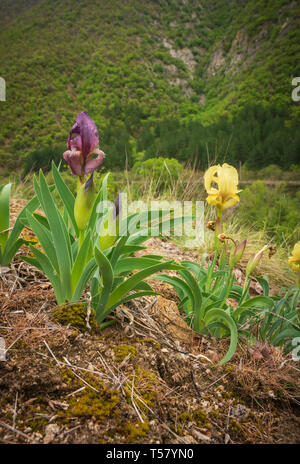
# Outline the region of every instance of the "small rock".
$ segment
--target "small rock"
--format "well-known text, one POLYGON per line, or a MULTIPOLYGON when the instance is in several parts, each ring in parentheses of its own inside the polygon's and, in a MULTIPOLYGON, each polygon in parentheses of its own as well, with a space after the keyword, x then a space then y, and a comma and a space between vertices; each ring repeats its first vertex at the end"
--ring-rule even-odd
POLYGON ((89 371, 94 372, 95 371, 94 366, 90 363, 89 362, 88 369, 89 371))
POLYGON ((226 433, 225 436, 225 441, 224 439, 225 444, 228 444, 229 443, 231 439, 229 435, 229 434, 226 433))
POLYGON ((45 445, 46 444, 51 443, 54 439, 57 434, 59 433, 60 429, 58 425, 56 424, 50 424, 46 426, 45 431, 45 436, 43 441, 45 445))
POLYGON ((43 439, 43 438, 42 434, 38 432, 34 432, 32 436, 32 437, 34 440, 35 441, 42 441, 43 439))
POLYGON ((58 409, 60 409, 67 410, 69 406, 68 403, 58 401, 54 400, 49 400, 48 403, 50 407, 54 410, 57 408, 58 409))
POLYGON ((0 270, 0 275, 3 274, 10 272, 10 268, 8 267, 1 267, 0 270))
POLYGON ((230 416, 238 418, 247 417, 249 412, 247 407, 241 404, 238 404, 237 406, 231 409, 231 411, 230 416))
POLYGON ((197 443, 202 442, 209 443, 211 440, 211 438, 202 433, 197 430, 193 430, 192 433, 193 437, 197 440, 197 443))
POLYGON ((183 438, 185 443, 188 444, 197 444, 197 442, 193 436, 189 435, 185 435, 183 438))

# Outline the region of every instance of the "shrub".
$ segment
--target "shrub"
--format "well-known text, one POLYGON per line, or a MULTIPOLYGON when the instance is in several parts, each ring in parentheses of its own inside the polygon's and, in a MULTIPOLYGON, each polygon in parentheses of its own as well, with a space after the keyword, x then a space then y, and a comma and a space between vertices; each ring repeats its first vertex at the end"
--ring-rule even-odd
POLYGON ((279 166, 272 164, 260 170, 260 177, 261 179, 280 180, 283 178, 283 171, 279 166))
POLYGON ((183 171, 183 167, 177 160, 173 158, 168 158, 161 157, 157 158, 151 158, 145 161, 136 163, 133 168, 136 173, 142 176, 147 177, 151 177, 158 185, 162 187, 170 182, 178 180, 183 171))
POLYGON ((281 185, 274 187, 269 187, 261 180, 255 182, 241 193, 241 206, 239 210, 239 219, 253 226, 258 229, 264 229, 278 240, 282 241, 283 238, 288 239, 293 242, 298 240, 300 236, 299 219, 299 198, 295 195, 287 194, 284 190, 285 185, 281 185))
POLYGON ((48 172, 51 168, 51 164, 52 160, 57 164, 61 161, 62 157, 62 153, 67 150, 65 143, 64 145, 52 146, 48 146, 44 148, 32 151, 25 159, 23 163, 23 177, 27 174, 32 171, 37 172, 41 169, 48 172))

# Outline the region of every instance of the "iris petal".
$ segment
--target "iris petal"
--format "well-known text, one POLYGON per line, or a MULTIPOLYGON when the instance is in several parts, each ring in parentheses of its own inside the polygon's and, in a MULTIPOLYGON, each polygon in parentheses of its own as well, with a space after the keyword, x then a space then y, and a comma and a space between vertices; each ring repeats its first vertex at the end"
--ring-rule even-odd
POLYGON ((204 175, 204 182, 207 193, 211 193, 212 188, 211 186, 212 182, 218 182, 218 178, 216 176, 217 170, 219 166, 219 165, 215 166, 211 166, 210 168, 208 168, 204 175))
POLYGON ((239 201, 238 193, 241 191, 237 189, 238 181, 238 175, 237 171, 234 167, 224 163, 222 166, 218 165, 212 166, 208 168, 204 175, 204 182, 205 188, 208 194, 207 201, 210 204, 216 206, 220 211, 229 208, 239 201))
MULTIPOLYGON (((69 133, 67 145, 68 145, 69 150, 72 150, 72 135, 75 134, 80 134, 80 128, 78 122, 75 122, 75 123, 72 128, 70 132, 69 133)), ((81 150, 81 146, 79 149, 81 150)))
POLYGON ((288 259, 288 263, 291 268, 297 272, 299 272, 300 274, 300 241, 296 243, 292 252, 292 257, 291 255, 288 259))
POLYGON ((222 208, 222 209, 226 209, 231 207, 233 206, 240 201, 238 195, 230 195, 223 201, 222 208))
POLYGON ((105 153, 100 150, 96 149, 95 151, 94 149, 94 153, 98 154, 98 157, 96 158, 90 159, 86 161, 84 171, 84 175, 86 175, 90 173, 99 167, 102 163, 105 157, 105 153))
POLYGON ((238 175, 237 171, 234 167, 229 165, 225 162, 222 166, 218 171, 218 183, 219 189, 223 194, 224 196, 233 192, 234 194, 237 190, 238 180, 238 175))
POLYGON ((99 143, 99 139, 97 127, 94 121, 90 117, 87 113, 83 112, 78 114, 76 121, 78 123, 80 130, 80 134, 81 138, 82 146, 81 150, 85 159, 90 155, 99 143))
POLYGON ((87 113, 82 112, 77 115, 75 123, 69 133, 67 145, 69 149, 63 156, 67 163, 70 165, 72 173, 81 177, 92 172, 102 163, 105 156, 103 152, 96 148, 99 144, 99 138, 97 126, 87 113), (98 154, 97 158, 91 158, 94 153, 98 154))
POLYGON ((64 151, 63 157, 70 167, 71 168, 71 172, 73 175, 82 176, 81 156, 81 152, 79 151, 73 151, 69 150, 65 152, 64 151))
POLYGON ((71 139, 69 143, 68 144, 70 150, 75 151, 82 151, 82 143, 81 136, 79 135, 72 139, 71 139))

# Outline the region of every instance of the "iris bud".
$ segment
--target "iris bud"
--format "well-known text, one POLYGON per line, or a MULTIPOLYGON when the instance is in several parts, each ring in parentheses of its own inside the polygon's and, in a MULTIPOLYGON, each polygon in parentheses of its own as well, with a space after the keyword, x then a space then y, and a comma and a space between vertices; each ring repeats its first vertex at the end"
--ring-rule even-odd
POLYGON ((232 268, 236 266, 241 259, 244 253, 247 241, 245 238, 238 246, 237 246, 231 251, 229 261, 229 266, 232 268))
POLYGON ((256 253, 252 259, 250 259, 247 265, 246 270, 246 274, 247 278, 250 274, 252 274, 255 269, 259 263, 262 257, 265 250, 268 249, 268 245, 265 245, 260 251, 256 253))
POLYGON ((99 245, 101 250, 103 251, 111 247, 114 243, 119 232, 119 218, 121 207, 121 194, 119 194, 113 208, 107 213, 106 218, 102 222, 100 227, 99 240, 99 245))
POLYGON ((93 181, 93 172, 90 177, 85 184, 83 184, 79 187, 76 198, 74 208, 74 214, 77 225, 80 231, 85 230, 89 220, 92 210, 97 193, 93 181))

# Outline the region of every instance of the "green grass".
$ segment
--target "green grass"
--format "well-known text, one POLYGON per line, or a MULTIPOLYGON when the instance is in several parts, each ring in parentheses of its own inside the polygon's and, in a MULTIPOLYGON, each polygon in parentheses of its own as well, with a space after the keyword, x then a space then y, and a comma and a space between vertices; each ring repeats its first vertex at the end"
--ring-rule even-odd
MULTIPOLYGON (((295 194, 283 193, 281 187, 267 186, 262 180, 254 182, 243 190, 240 195, 241 200, 238 208, 233 208, 224 212, 225 232, 239 242, 247 238, 248 244, 240 266, 245 269, 248 259, 267 243, 277 243, 278 252, 270 259, 265 255, 256 270, 259 275, 270 275, 272 285, 279 290, 282 285, 292 285, 295 279, 295 274, 288 268, 287 259, 296 241, 300 239, 299 191, 295 194)), ((114 172, 110 177, 108 184, 109 199, 114 201, 120 191, 127 191, 129 201, 139 200, 150 201, 154 199, 169 200, 205 200, 206 194, 203 185, 203 173, 190 168, 185 168, 179 178, 171 180, 162 187, 159 177, 151 176, 146 178, 133 171, 114 172)), ((28 175, 24 182, 20 182, 19 177, 0 179, 1 183, 12 181, 13 199, 21 198, 30 199, 33 195, 32 175, 28 175)), ((209 253, 213 253, 214 249, 213 233, 206 228, 205 233, 205 242, 198 251, 209 253)), ((76 179, 67 171, 63 171, 62 177, 71 190, 75 192, 76 184, 76 179)), ((215 209, 205 204, 205 223, 215 218, 215 209)), ((173 241, 183 249, 185 245, 185 237, 173 237, 173 241)), ((52 183, 52 177, 49 172, 46 177, 48 183, 52 183)), ((99 184, 100 174, 95 181, 97 186, 99 184)))

